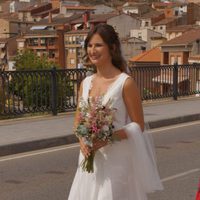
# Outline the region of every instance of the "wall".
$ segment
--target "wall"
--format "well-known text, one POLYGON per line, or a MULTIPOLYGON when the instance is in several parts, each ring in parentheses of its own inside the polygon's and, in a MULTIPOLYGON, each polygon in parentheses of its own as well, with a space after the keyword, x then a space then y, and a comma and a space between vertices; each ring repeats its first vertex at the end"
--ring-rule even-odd
POLYGON ((134 18, 130 16, 125 14, 121 14, 121 15, 113 17, 107 20, 107 24, 112 25, 118 33, 120 38, 125 38, 130 36, 130 30, 132 29, 136 29, 140 27, 141 21, 134 18))
POLYGON ((7 33, 11 32, 10 31, 9 21, 2 19, 0 19, 0 38, 9 38, 9 34, 5 34, 7 33))

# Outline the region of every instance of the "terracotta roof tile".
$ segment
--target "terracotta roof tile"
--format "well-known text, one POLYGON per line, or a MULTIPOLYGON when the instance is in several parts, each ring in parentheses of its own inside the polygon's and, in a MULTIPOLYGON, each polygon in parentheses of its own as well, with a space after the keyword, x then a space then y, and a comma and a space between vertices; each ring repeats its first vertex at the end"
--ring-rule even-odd
POLYGON ((161 52, 160 47, 156 47, 152 49, 151 49, 140 54, 131 58, 129 61, 136 62, 160 62, 161 60, 161 52))
POLYGON ((166 31, 169 33, 172 32, 184 32, 194 28, 196 26, 192 25, 179 25, 181 26, 176 26, 168 28, 167 29, 166 31))
POLYGON ((168 41, 163 43, 161 46, 166 46, 181 45, 186 45, 191 43, 197 40, 198 39, 200 39, 200 28, 198 29, 193 29, 188 31, 184 33, 180 36, 168 41))
POLYGON ((50 6, 52 4, 48 3, 44 2, 45 3, 41 3, 33 5, 32 5, 23 9, 21 9, 17 12, 30 12, 38 8, 46 6, 50 6))
MULTIPOLYGON (((106 14, 91 14, 89 20, 89 22, 101 22, 108 21, 106 20, 112 17, 117 16, 117 14, 115 13, 110 13, 106 14)), ((82 23, 83 23, 83 19, 81 16, 80 18, 75 20, 71 21, 71 24, 82 23)))
POLYGON ((174 21, 177 20, 177 17, 173 17, 171 18, 166 18, 159 21, 153 24, 154 26, 165 25, 174 21))
POLYGON ((149 12, 142 15, 142 16, 140 17, 145 19, 146 18, 150 18, 157 17, 164 14, 164 12, 162 11, 153 10, 149 12))
POLYGON ((90 6, 66 6, 68 5, 62 7, 66 7, 64 8, 71 10, 69 9, 76 10, 95 10, 95 8, 90 6))

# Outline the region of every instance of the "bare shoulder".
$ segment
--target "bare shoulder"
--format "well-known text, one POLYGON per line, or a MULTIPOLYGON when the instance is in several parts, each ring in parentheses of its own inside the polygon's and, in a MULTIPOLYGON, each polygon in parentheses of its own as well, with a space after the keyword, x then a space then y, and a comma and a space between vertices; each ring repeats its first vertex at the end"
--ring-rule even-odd
POLYGON ((128 77, 125 82, 124 84, 123 91, 125 93, 127 93, 131 91, 138 91, 137 85, 136 84, 133 78, 132 77, 128 77))

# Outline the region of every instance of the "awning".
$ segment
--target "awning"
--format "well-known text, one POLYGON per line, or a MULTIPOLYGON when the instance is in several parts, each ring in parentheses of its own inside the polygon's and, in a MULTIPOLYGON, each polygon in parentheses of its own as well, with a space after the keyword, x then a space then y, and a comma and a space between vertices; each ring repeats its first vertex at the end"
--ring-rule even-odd
POLYGON ((83 24, 78 24, 74 25, 75 28, 76 29, 82 25, 83 24))
MULTIPOLYGON (((169 75, 163 74, 165 75, 160 75, 153 78, 152 79, 153 82, 157 82, 163 84, 163 83, 166 84, 173 84, 173 75, 169 75)), ((178 83, 182 82, 189 79, 189 77, 187 76, 178 76, 178 83)))
POLYGON ((33 26, 29 29, 32 30, 43 30, 47 28, 47 26, 33 26))

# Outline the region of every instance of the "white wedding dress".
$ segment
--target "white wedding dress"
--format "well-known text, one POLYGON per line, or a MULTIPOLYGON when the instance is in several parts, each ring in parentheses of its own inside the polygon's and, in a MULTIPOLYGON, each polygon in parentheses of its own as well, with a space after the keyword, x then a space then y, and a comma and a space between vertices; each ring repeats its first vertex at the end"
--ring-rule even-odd
MULTIPOLYGON (((128 138, 121 141, 117 141, 98 150, 95 155, 94 164, 94 173, 83 172, 81 167, 79 165, 71 188, 68 200, 147 200, 147 193, 162 189, 162 185, 157 170, 154 152, 147 133, 142 133, 138 124, 130 121, 125 106, 122 95, 123 86, 125 81, 129 76, 122 72, 117 79, 109 88, 103 98, 103 102, 106 103, 111 97, 113 100, 113 107, 117 108, 116 117, 116 121, 114 122, 115 130, 122 129, 122 128, 126 131, 128 138)), ((87 101, 91 84, 92 76, 86 77, 83 82, 83 92, 82 97, 87 101)), ((80 164, 84 157, 80 151, 79 160, 79 164, 80 164)))

